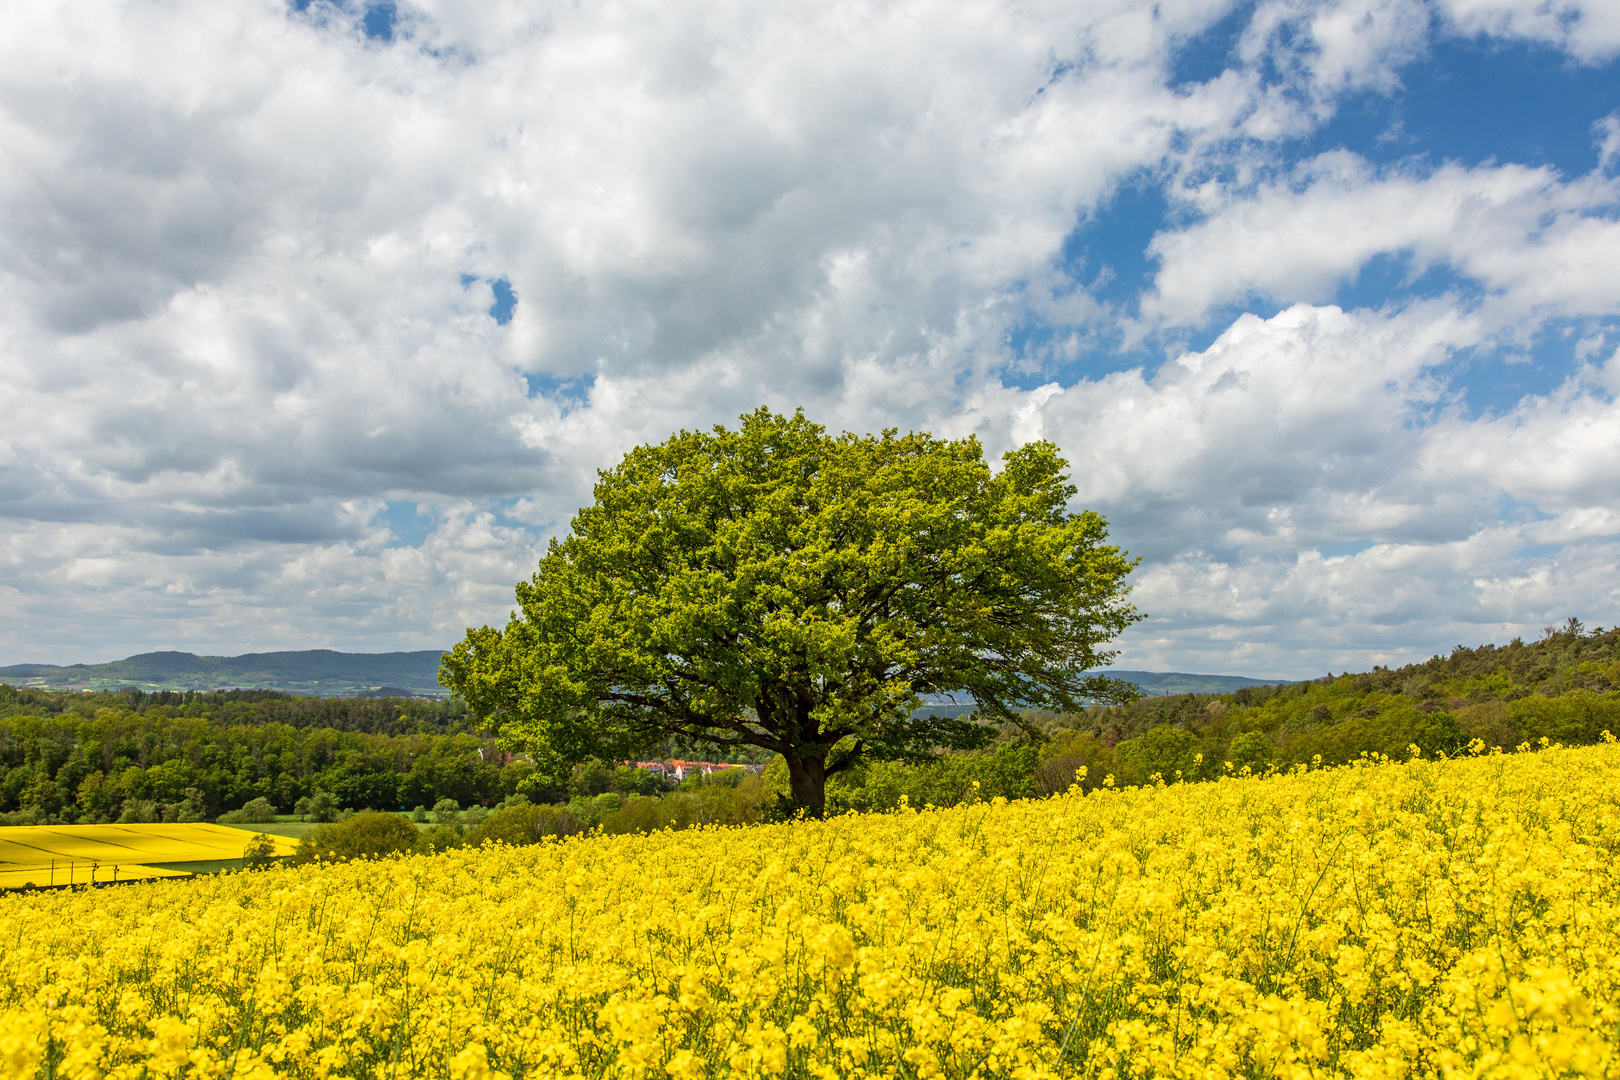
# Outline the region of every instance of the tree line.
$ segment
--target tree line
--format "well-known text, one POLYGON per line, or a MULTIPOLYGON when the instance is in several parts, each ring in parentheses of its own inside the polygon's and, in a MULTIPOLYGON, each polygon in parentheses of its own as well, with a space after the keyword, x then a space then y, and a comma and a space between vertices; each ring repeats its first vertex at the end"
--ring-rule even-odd
POLYGON ((452 801, 462 806, 490 806, 519 793, 542 803, 611 791, 643 793, 664 788, 658 778, 645 771, 588 762, 562 782, 541 779, 524 759, 502 752, 493 737, 470 730, 470 717, 460 703, 416 700, 304 699, 261 691, 235 691, 216 694, 56 693, 0 685, 0 822, 11 824, 211 820, 261 798, 283 813, 318 795, 340 808, 394 810, 452 801))
MULTIPOLYGON (((1078 785, 1083 789, 1210 780, 1225 776, 1344 764, 1366 753, 1397 759, 1484 750, 1589 744, 1620 730, 1620 630, 1586 629, 1573 620, 1535 642, 1458 649, 1416 664, 1291 684, 1249 687, 1228 694, 1146 697, 1129 704, 1061 714, 1031 711, 997 729, 994 744, 985 751, 871 761, 833 777, 827 785, 827 813, 870 812, 1050 795, 1078 785)), ((737 772, 689 781, 661 798, 612 790, 598 779, 597 791, 547 805, 517 796, 488 814, 454 815, 428 833, 366 815, 319 829, 304 842, 299 859, 345 859, 500 842, 517 846, 594 831, 616 834, 705 825, 742 825, 774 820, 795 812, 787 769, 779 757, 760 774, 737 772)))
POLYGON ((476 720, 463 702, 455 699, 420 698, 408 696, 302 697, 274 690, 238 689, 219 691, 166 691, 148 692, 132 687, 111 691, 82 693, 32 688, 13 688, 0 683, 0 717, 19 711, 48 717, 70 713, 89 718, 103 709, 178 718, 206 718, 237 725, 259 725, 275 722, 295 728, 317 728, 378 734, 452 734, 476 731, 476 720))
MULTIPOLYGON (((528 823, 499 826, 541 835, 753 822, 790 810, 790 778, 780 757, 753 780, 740 773, 674 791, 650 772, 592 759, 560 781, 503 752, 494 738, 471 730, 471 719, 459 703, 412 700, 304 699, 258 691, 211 694, 58 694, 0 686, 0 820, 11 823, 211 819, 261 798, 284 813, 321 793, 332 807, 399 811, 451 801, 459 807, 525 809, 528 823)), ((1457 753, 1474 741, 1508 750, 1542 741, 1584 745, 1620 728, 1620 630, 1587 629, 1573 619, 1534 642, 1458 649, 1417 664, 1216 695, 1176 695, 1064 713, 1032 711, 994 727, 988 748, 967 754, 925 750, 900 759, 867 761, 830 779, 825 799, 829 813, 1043 795, 1068 788, 1083 766, 1082 787, 1209 779, 1236 772, 1346 763, 1365 752, 1403 759, 1414 745, 1426 754, 1457 753)))
POLYGON ((1262 772, 1315 764, 1342 765, 1365 753, 1405 760, 1415 746, 1422 754, 1456 754, 1471 745, 1508 750, 1551 743, 1576 745, 1596 743, 1605 731, 1620 734, 1620 630, 1591 629, 1572 618, 1563 627, 1546 629, 1541 641, 1462 647, 1420 663, 1287 685, 1250 687, 1226 694, 1144 698, 1128 705, 1068 715, 1026 714, 1042 746, 1036 788, 1043 792, 1066 788, 1084 766, 1083 788, 1095 787, 1111 777, 1117 785, 1215 778, 1232 771, 1262 772))

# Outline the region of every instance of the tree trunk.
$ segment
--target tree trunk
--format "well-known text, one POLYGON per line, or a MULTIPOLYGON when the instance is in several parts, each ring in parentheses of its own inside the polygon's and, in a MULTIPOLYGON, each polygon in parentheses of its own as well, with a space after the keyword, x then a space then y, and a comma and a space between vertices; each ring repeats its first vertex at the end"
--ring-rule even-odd
POLYGON ((798 806, 804 808, 809 815, 818 818, 823 816, 825 803, 826 757, 813 757, 785 754, 784 758, 788 767, 791 797, 798 806))

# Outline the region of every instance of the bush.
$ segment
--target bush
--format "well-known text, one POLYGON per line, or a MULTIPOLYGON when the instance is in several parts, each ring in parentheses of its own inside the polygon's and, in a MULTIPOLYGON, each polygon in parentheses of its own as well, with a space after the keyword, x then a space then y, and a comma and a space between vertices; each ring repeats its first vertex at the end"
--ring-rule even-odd
POLYGON ((1470 739, 1478 738, 1489 748, 1513 749, 1523 741, 1522 733, 1511 717, 1509 703, 1501 700, 1490 700, 1460 708, 1455 716, 1463 733, 1470 739))
POLYGON ((1039 751, 1042 762, 1032 777, 1035 794, 1050 795, 1066 791, 1076 782, 1079 769, 1084 766, 1087 775, 1080 783, 1083 790, 1088 791, 1102 787, 1106 778, 1117 773, 1114 749, 1091 732, 1060 731, 1039 751))
POLYGON ((300 798, 295 806, 294 811, 301 819, 322 823, 335 822, 339 818, 340 808, 331 794, 317 789, 312 796, 300 798))
POLYGON ((184 797, 180 802, 165 804, 162 809, 162 821, 167 822, 193 823, 205 821, 207 816, 205 809, 203 792, 195 788, 187 788, 184 797))
POLYGON ((243 858, 245 870, 261 870, 269 868, 277 859, 276 845, 268 834, 256 833, 245 845, 243 858))
POLYGON ((217 820, 221 823, 273 823, 276 819, 276 809, 266 798, 260 797, 249 801, 240 809, 222 814, 217 820))
POLYGON ((158 805, 155 800, 144 800, 130 799, 123 803, 122 812, 117 820, 117 824, 148 823, 154 823, 160 821, 161 815, 158 805))
POLYGON ((301 841, 292 862, 300 864, 317 860, 340 861, 362 858, 374 858, 418 850, 419 831, 400 815, 367 811, 339 823, 320 825, 301 841))
POLYGON ((1115 748, 1121 780, 1128 783, 1149 783, 1156 775, 1168 783, 1199 778, 1201 745, 1198 735, 1183 728, 1160 725, 1135 738, 1122 741, 1115 748))
POLYGON ((1254 774, 1264 773, 1272 761, 1272 749, 1270 741, 1261 732, 1247 732, 1234 737, 1228 747, 1226 758, 1231 763, 1233 772, 1240 775, 1246 766, 1254 774))
POLYGON ((436 825, 418 834, 418 849, 425 853, 432 854, 463 845, 463 833, 454 825, 436 825))
POLYGON ((1087 768, 1087 779, 1090 779, 1088 762, 1084 758, 1073 755, 1062 755, 1048 759, 1035 770, 1034 785, 1037 794, 1047 796, 1067 791, 1071 786, 1080 781, 1077 774, 1082 767, 1087 768))
POLYGON ((586 827, 574 814, 556 807, 527 805, 508 809, 491 815, 480 825, 467 831, 463 840, 469 847, 488 842, 499 842, 514 846, 519 846, 536 843, 546 836, 570 836, 582 833, 586 827))
POLYGON ((1603 730, 1620 733, 1620 692, 1598 694, 1577 688, 1555 698, 1529 696, 1510 703, 1509 710, 1526 740, 1533 741, 1543 738, 1568 745, 1597 742, 1603 730))
POLYGON ((662 827, 660 816, 661 800, 654 797, 632 796, 618 809, 604 816, 600 824, 602 831, 608 834, 628 834, 653 832, 662 827))
POLYGON ((873 762, 848 773, 838 775, 827 787, 827 813, 834 814, 850 811, 876 812, 891 810, 900 805, 901 795, 915 809, 930 805, 942 807, 999 797, 1010 799, 1023 798, 1035 793, 1035 773, 1039 752, 1036 747, 1005 744, 990 753, 950 754, 914 766, 894 761, 873 762))

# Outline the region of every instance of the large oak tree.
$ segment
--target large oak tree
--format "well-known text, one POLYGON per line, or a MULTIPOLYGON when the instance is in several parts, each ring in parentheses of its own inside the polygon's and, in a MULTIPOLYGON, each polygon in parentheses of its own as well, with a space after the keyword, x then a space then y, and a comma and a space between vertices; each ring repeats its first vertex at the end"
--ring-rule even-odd
POLYGON ((868 756, 897 757, 984 745, 993 729, 970 719, 913 718, 925 694, 948 694, 1001 721, 1028 707, 1076 709, 1084 699, 1120 700, 1136 696, 1129 685, 1088 673, 1113 659, 1104 646, 1139 616, 1126 599, 1133 560, 1109 543, 1103 517, 1066 508, 1075 491, 1053 444, 1037 441, 1003 455, 1000 470, 991 470, 976 439, 942 440, 925 433, 831 436, 800 413, 781 417, 761 407, 733 429, 679 433, 662 444, 638 446, 615 468, 600 472, 593 505, 580 511, 565 538, 553 541, 531 580, 517 585, 518 608, 505 629, 473 628, 442 663, 441 681, 545 768, 560 769, 589 757, 627 759, 675 736, 719 746, 761 746, 785 757, 794 801, 819 815, 827 778, 868 756))

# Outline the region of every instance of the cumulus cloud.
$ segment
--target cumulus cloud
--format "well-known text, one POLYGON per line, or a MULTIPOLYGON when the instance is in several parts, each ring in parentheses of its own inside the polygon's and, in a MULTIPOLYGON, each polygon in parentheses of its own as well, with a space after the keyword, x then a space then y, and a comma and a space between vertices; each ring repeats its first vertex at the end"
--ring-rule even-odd
POLYGON ((1620 312, 1620 225, 1613 216, 1620 205, 1620 183, 1597 174, 1565 181, 1552 169, 1509 164, 1468 168, 1449 164, 1425 173, 1401 168, 1380 172, 1352 152, 1334 151, 1302 164, 1287 178, 1210 200, 1210 214, 1194 226, 1154 237, 1149 250, 1163 261, 1143 310, 1168 320, 1197 322, 1213 307, 1258 295, 1281 302, 1326 300, 1376 255, 1409 255, 1412 276, 1441 265, 1487 289, 1501 318, 1517 321, 1536 310, 1568 316, 1605 316, 1620 312))
POLYGON ((1183 355, 1150 377, 1138 370, 1077 384, 1040 406, 1045 432, 1071 451, 1082 503, 1107 509, 1118 534, 1146 559, 1137 602, 1155 616, 1132 639, 1127 662, 1159 667, 1199 656, 1207 667, 1226 655, 1257 660, 1287 650, 1297 670, 1391 662, 1416 637, 1451 644, 1508 637, 1575 612, 1613 612, 1620 596, 1612 571, 1620 542, 1620 356, 1584 369, 1549 396, 1530 396, 1502 417, 1472 417, 1452 403, 1444 375, 1448 355, 1479 340, 1481 323, 1441 302, 1390 313, 1297 305, 1268 320, 1245 315, 1205 351, 1183 355))
POLYGON ((1323 3, 1306 0, 1267 0, 1259 5, 1243 36, 1239 54, 1252 65, 1264 61, 1286 73, 1294 88, 1308 95, 1317 113, 1333 112, 1338 94, 1348 90, 1374 89, 1387 92, 1400 86, 1399 68, 1423 53, 1429 39, 1430 8, 1419 0, 1333 0, 1323 3))
POLYGON ((1459 30, 1466 34, 1525 39, 1556 47, 1587 63, 1596 63, 1612 59, 1620 50, 1620 9, 1605 0, 1441 0, 1440 9, 1459 30))
MULTIPOLYGON (((850 5, 640 3, 612 6, 428 0, 400 5, 391 40, 368 38, 352 4, 21 1, 0 49, 0 604, 0 653, 13 660, 96 660, 140 648, 405 647, 452 642, 466 625, 504 618, 512 584, 625 448, 769 403, 859 431, 891 425, 982 436, 993 449, 1050 437, 1073 459, 1084 502, 1106 510, 1144 565, 1142 599, 1156 619, 1131 647, 1144 663, 1289 673, 1287 634, 1341 620, 1334 649, 1396 648, 1443 626, 1522 622, 1542 569, 1607 543, 1613 474, 1581 456, 1609 453, 1614 367, 1603 325, 1585 335, 1586 365, 1561 392, 1484 421, 1455 411, 1455 353, 1556 315, 1614 315, 1615 185, 1603 172, 1575 179, 1520 165, 1381 171, 1346 152, 1283 167, 1291 140, 1320 129, 1348 94, 1394 94, 1437 25, 1548 41, 1585 63, 1604 56, 1604 12, 1571 7, 1555 39, 1539 9, 1394 0, 1206 0, 850 5), (1139 327, 1073 277, 1064 244, 1143 176, 1196 210, 1196 222, 1161 229, 1150 253, 1162 262, 1139 327), (1273 318, 1239 317, 1212 346, 1105 376, 1016 353, 1009 340, 1031 323, 1079 341, 1142 340, 1254 294, 1293 306, 1273 318), (1317 307, 1373 256, 1393 251, 1480 282, 1492 305, 1436 300, 1368 313, 1317 307), (1243 24, 1218 73, 1181 79, 1178 58, 1236 11, 1243 24), (388 501, 425 506, 426 536, 406 543, 383 523, 388 501), (1368 598, 1420 565, 1434 580, 1381 609, 1368 598), (1544 508, 1532 521, 1503 520, 1503 499, 1544 508), (1322 556, 1317 548, 1363 538, 1373 546, 1352 556, 1322 556), (517 300, 496 319, 496 281, 517 300), (1523 451, 1511 468, 1491 456, 1505 444, 1523 451)), ((1545 577, 1592 588, 1588 570, 1545 577)))

